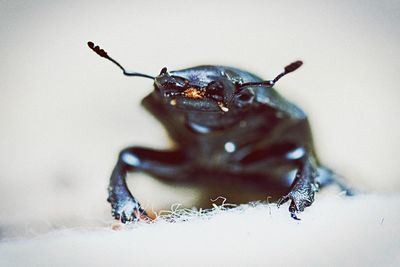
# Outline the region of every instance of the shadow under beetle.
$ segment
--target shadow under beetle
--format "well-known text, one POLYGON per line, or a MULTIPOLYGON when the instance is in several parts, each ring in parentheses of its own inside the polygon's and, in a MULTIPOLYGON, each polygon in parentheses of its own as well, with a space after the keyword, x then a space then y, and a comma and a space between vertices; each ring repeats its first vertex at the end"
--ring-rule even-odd
POLYGON ((99 55, 113 62, 128 76, 139 76, 154 80, 154 91, 143 99, 142 103, 164 126, 177 146, 172 150, 162 151, 140 147, 129 147, 120 152, 117 163, 112 173, 108 189, 109 195, 108 200, 111 204, 113 217, 125 223, 147 218, 146 212, 130 192, 126 183, 127 172, 144 172, 165 182, 181 184, 195 184, 204 186, 218 192, 223 192, 228 188, 242 192, 246 191, 281 195, 278 205, 290 200, 289 210, 292 217, 297 220, 297 214, 313 203, 315 192, 322 186, 336 182, 346 191, 345 185, 339 183, 334 173, 319 163, 314 148, 309 124, 305 112, 279 95, 272 87, 283 76, 296 70, 303 64, 299 60, 285 67, 283 72, 272 80, 264 80, 253 74, 236 68, 221 66, 201 66, 175 71, 168 71, 164 67, 157 77, 135 72, 128 72, 102 49, 88 41, 88 46, 99 55))

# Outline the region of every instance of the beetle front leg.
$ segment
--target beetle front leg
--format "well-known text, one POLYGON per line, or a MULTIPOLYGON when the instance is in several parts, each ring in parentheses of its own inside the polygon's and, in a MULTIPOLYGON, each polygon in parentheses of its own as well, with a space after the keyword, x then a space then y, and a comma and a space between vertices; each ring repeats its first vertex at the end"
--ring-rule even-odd
POLYGON ((277 203, 278 207, 282 204, 290 200, 289 211, 293 219, 299 220, 297 213, 304 211, 304 209, 312 204, 314 200, 314 195, 318 190, 318 184, 316 183, 317 171, 313 158, 306 157, 300 161, 300 165, 297 171, 295 179, 292 185, 289 193, 280 199, 277 203))
POLYGON ((112 173, 109 184, 108 191, 109 196, 107 201, 111 203, 112 209, 112 215, 115 219, 120 220, 124 223, 128 221, 137 220, 142 219, 147 217, 146 213, 137 200, 133 197, 128 188, 126 183, 127 165, 120 157, 112 173))
POLYGON ((127 172, 136 171, 146 172, 152 175, 175 179, 179 176, 180 171, 186 161, 184 154, 179 151, 159 151, 136 147, 131 147, 121 151, 119 155, 118 161, 112 173, 108 189, 109 196, 107 200, 111 203, 112 209, 112 214, 114 218, 120 220, 124 223, 132 221, 143 220, 148 218, 146 213, 137 200, 130 192, 126 183, 126 178, 127 172))

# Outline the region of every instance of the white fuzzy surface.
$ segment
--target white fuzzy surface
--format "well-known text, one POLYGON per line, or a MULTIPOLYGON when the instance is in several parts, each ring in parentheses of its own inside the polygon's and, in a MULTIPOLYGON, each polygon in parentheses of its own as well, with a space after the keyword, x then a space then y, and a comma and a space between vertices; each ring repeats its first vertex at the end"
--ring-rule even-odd
POLYGON ((120 231, 113 231, 109 227, 90 229, 76 229, 60 230, 31 239, 7 241, 0 244, 0 266, 268 266, 397 266, 400 262, 400 211, 400 196, 360 195, 352 198, 330 195, 322 195, 302 216, 302 221, 295 221, 290 218, 285 207, 278 209, 273 205, 242 206, 232 210, 219 211, 211 216, 190 216, 187 221, 171 223, 161 220, 152 224, 141 223, 131 227, 126 227, 120 231))

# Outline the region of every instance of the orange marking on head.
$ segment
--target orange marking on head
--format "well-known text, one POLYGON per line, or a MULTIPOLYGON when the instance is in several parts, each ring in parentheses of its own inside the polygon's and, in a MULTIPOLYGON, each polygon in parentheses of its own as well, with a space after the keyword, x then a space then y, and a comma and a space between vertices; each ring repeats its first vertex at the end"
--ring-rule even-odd
POLYGON ((185 97, 191 98, 194 99, 203 99, 205 95, 205 90, 195 88, 191 87, 190 87, 183 92, 185 97))

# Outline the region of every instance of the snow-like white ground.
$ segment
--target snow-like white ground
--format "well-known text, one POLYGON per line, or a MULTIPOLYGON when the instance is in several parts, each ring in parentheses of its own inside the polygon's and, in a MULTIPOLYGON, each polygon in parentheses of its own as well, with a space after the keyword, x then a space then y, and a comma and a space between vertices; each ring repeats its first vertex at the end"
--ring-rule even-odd
POLYGON ((329 195, 322 196, 312 207, 302 214, 302 221, 296 221, 290 218, 285 208, 277 209, 275 205, 241 206, 232 210, 215 210, 213 214, 199 216, 195 213, 186 216, 184 221, 172 223, 160 220, 151 224, 140 223, 134 226, 126 226, 118 231, 111 230, 111 227, 85 228, 58 230, 29 239, 16 240, 0 243, 0 266, 189 266, 348 266, 398 266, 400 259, 399 249, 400 245, 400 214, 399 210, 400 195, 391 196, 371 195, 361 195, 351 198, 329 195))

